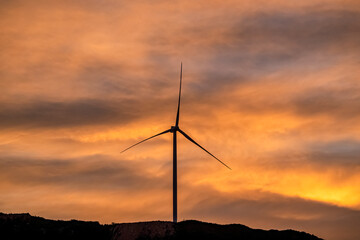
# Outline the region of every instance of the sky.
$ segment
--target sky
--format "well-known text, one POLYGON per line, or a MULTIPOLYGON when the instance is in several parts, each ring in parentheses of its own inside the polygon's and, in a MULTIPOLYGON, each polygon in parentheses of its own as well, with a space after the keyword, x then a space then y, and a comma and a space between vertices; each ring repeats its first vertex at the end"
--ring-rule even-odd
POLYGON ((354 240, 360 238, 360 39, 360 2, 356 0, 244 1, 160 1, 38 0, 2 0, 0 7, 0 212, 11 213, 28 212, 33 215, 54 219, 74 219, 98 221, 102 223, 162 220, 172 220, 172 135, 166 134, 142 144, 124 153, 119 152, 136 142, 167 129, 175 123, 181 61, 183 64, 183 92, 179 127, 212 153, 231 167, 231 171, 179 135, 178 140, 178 220, 194 219, 219 223, 240 223, 253 228, 272 229, 293 229, 308 232, 329 240, 354 240))

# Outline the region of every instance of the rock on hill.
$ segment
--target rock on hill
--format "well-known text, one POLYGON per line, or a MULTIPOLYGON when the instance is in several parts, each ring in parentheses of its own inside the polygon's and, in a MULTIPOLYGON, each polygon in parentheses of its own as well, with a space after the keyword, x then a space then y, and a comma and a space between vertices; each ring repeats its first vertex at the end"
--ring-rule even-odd
POLYGON ((279 230, 267 230, 252 229, 243 225, 238 224, 222 225, 207 223, 196 221, 184 221, 176 224, 169 222, 156 221, 152 222, 127 223, 107 225, 102 225, 97 222, 89 222, 73 220, 69 221, 56 221, 32 216, 29 214, 6 214, 0 213, 0 239, 7 240, 33 239, 42 240, 83 240, 162 240, 197 240, 201 239, 212 240, 231 240, 233 239, 242 240, 320 240, 321 239, 308 233, 291 230, 277 231, 279 230))

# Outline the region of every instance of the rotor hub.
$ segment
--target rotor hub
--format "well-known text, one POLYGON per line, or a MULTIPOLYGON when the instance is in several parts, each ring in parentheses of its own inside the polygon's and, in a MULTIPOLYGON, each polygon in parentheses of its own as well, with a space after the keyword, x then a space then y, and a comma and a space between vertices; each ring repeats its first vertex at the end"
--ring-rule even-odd
POLYGON ((170 132, 172 132, 172 133, 180 129, 179 128, 178 126, 171 126, 170 132))

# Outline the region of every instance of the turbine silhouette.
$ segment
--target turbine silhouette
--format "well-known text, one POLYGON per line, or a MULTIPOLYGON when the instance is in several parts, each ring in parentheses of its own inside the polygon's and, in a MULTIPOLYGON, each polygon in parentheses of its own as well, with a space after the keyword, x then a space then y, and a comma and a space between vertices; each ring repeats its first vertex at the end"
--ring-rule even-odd
POLYGON ((218 161, 226 167, 231 170, 231 168, 212 154, 200 145, 183 131, 179 128, 180 103, 181 97, 182 75, 182 64, 181 62, 180 81, 179 96, 178 101, 178 105, 176 119, 175 126, 171 126, 171 128, 167 130, 150 137, 143 140, 125 149, 120 153, 122 153, 139 144, 156 137, 166 133, 173 133, 173 222, 176 223, 177 221, 177 132, 179 132, 187 139, 199 147, 218 161))

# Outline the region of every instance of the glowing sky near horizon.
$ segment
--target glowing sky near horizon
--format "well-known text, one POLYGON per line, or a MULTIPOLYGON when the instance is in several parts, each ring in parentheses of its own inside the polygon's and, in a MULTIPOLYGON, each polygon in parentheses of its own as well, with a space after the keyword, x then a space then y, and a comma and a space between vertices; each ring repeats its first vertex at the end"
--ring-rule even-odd
POLYGON ((98 220, 102 223, 172 219, 172 155, 171 134, 162 136, 120 155, 121 150, 138 141, 167 129, 175 122, 180 65, 183 61, 183 88, 180 127, 208 150, 233 168, 231 172, 182 137, 178 136, 179 220, 192 219, 222 223, 239 223, 258 228, 295 229, 309 232, 329 240, 354 240, 360 238, 360 56, 360 2, 339 0, 285 1, 114 1, 37 1, 0 1, 0 212, 28 212, 34 215, 56 219, 98 220))

